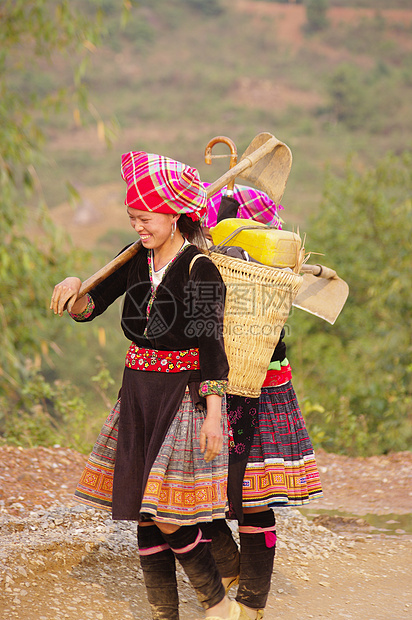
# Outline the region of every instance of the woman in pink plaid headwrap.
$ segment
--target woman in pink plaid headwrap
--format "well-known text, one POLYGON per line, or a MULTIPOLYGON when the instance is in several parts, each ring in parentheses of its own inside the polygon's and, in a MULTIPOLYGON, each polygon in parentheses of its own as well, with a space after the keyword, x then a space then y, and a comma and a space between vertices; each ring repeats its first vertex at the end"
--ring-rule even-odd
POLYGON ((206 211, 206 192, 195 169, 161 156, 142 152, 131 152, 122 156, 122 176, 127 185, 126 204, 130 224, 140 237, 142 248, 134 257, 83 297, 76 299, 81 285, 79 278, 68 278, 54 288, 51 305, 54 312, 61 315, 66 305, 75 321, 92 321, 120 296, 125 294, 121 323, 125 335, 130 341, 119 398, 100 434, 76 491, 76 496, 86 503, 112 509, 112 519, 138 520, 139 554, 154 620, 179 620, 175 564, 176 557, 188 575, 209 620, 239 620, 240 606, 226 597, 219 572, 199 524, 224 518, 227 500, 228 439, 225 401, 228 367, 223 341, 224 284, 217 269, 205 254, 193 262, 200 252, 194 243, 201 238, 201 223, 206 211), (116 454, 112 493, 110 488, 114 454, 116 454))

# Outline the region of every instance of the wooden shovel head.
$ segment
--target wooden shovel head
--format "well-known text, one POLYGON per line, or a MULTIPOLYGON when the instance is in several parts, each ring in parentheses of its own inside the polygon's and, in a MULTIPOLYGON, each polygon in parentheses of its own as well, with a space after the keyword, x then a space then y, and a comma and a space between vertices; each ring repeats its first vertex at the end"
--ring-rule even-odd
MULTIPOLYGON (((282 142, 278 141, 273 150, 261 159, 250 168, 239 174, 239 177, 248 181, 267 194, 278 205, 282 198, 290 171, 292 163, 292 153, 288 146, 282 142)), ((245 151, 239 161, 241 161, 275 136, 267 132, 262 132, 254 138, 245 151)))
POLYGON ((349 290, 348 284, 342 279, 337 276, 329 279, 318 277, 307 273, 303 275, 303 282, 295 299, 292 305, 325 320, 331 324, 334 324, 342 309, 348 296, 349 290))

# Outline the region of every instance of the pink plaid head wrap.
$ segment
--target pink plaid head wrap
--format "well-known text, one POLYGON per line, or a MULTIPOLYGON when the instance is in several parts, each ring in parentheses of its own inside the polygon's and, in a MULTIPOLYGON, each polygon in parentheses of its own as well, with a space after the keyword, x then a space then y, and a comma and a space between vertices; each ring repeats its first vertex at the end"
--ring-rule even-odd
MULTIPOLYGON (((239 202, 240 206, 237 213, 237 218, 252 219, 261 223, 269 225, 276 226, 281 229, 281 221, 278 211, 284 208, 280 205, 276 205, 269 197, 266 193, 257 190, 251 187, 242 185, 235 185, 234 188, 233 198, 239 202)), ((204 222, 204 226, 211 228, 215 226, 217 222, 217 217, 224 189, 221 190, 209 198, 207 206, 207 214, 204 222)), ((210 184, 205 182, 203 185, 207 188, 210 184)))
POLYGON ((186 165, 163 156, 150 153, 133 151, 122 155, 121 174, 127 185, 125 204, 131 208, 152 212, 188 215, 194 221, 202 219, 206 212, 207 198, 205 189, 202 184, 197 170, 186 165))

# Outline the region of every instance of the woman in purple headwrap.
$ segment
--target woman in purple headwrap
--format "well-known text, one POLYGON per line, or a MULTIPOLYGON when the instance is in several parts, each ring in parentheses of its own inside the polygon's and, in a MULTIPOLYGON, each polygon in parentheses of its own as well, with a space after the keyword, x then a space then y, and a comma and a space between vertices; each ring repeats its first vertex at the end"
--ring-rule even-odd
MULTIPOLYGON (((212 550, 227 590, 233 585, 239 584, 236 599, 241 607, 240 620, 261 620, 270 590, 276 544, 276 525, 272 507, 302 505, 322 495, 321 487, 312 444, 308 435, 292 383, 292 371, 286 356, 283 329, 279 341, 274 351, 259 398, 248 398, 226 393, 228 420, 230 428, 228 490, 229 507, 228 518, 239 521, 240 553, 232 536, 232 532, 224 520, 216 520, 204 527, 207 536, 212 539, 212 550)), ((208 230, 227 217, 247 218, 280 228, 278 206, 264 193, 246 186, 235 186, 232 198, 220 191, 210 199, 204 225, 208 230)))
MULTIPOLYGON (((112 519, 138 520, 138 540, 140 559, 154 620, 179 620, 175 564, 176 557, 188 575, 209 620, 239 620, 240 606, 226 597, 219 572, 199 524, 224 518, 227 501, 228 442, 225 397, 228 369, 222 334, 225 287, 217 269, 206 255, 192 263, 200 251, 194 244, 201 233, 201 221, 206 209, 206 194, 196 170, 162 156, 140 152, 130 152, 122 156, 122 176, 127 184, 126 207, 131 226, 140 236, 142 247, 134 257, 84 296, 78 299, 81 282, 78 278, 68 277, 54 288, 50 307, 61 316, 66 307, 74 320, 84 322, 93 320, 121 295, 125 294, 121 323, 126 338, 131 341, 126 357, 123 379, 118 401, 107 423, 115 437, 114 429, 118 421, 118 437, 113 482, 112 519)), ((106 488, 109 473, 101 461, 113 457, 98 444, 106 439, 102 430, 91 457, 89 465, 76 490, 77 497, 87 503, 108 507, 106 488), (99 453, 100 464, 91 458, 99 453)))

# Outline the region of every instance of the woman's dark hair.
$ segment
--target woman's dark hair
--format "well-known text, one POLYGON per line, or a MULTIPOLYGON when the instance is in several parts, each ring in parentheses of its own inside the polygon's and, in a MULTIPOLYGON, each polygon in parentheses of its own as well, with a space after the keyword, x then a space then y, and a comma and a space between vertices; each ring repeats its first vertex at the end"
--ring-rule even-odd
POLYGON ((206 239, 204 235, 201 223, 199 220, 193 221, 189 216, 182 214, 177 221, 177 226, 182 235, 191 243, 195 245, 201 250, 207 250, 207 244, 206 239))

